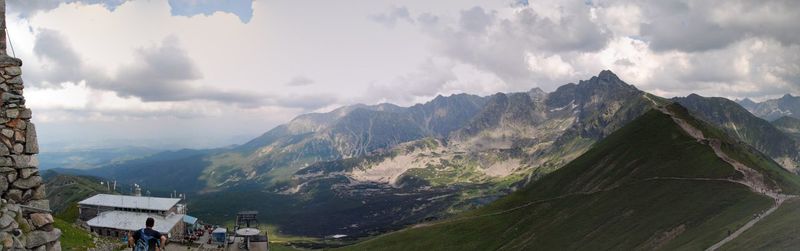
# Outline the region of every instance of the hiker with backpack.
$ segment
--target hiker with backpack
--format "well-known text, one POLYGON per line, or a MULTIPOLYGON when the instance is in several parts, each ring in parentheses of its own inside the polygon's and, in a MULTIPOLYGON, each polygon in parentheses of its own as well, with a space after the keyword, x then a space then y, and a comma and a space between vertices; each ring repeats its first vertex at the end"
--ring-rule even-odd
POLYGON ((136 231, 131 234, 129 233, 128 243, 129 247, 132 247, 134 251, 159 251, 164 250, 164 246, 167 240, 166 236, 157 231, 152 229, 155 223, 153 218, 147 218, 145 224, 146 227, 136 231))

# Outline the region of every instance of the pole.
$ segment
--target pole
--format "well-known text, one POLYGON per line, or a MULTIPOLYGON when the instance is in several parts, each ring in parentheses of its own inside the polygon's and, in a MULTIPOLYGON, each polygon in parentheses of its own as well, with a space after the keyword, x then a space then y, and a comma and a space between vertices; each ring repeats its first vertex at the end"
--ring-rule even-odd
POLYGON ((6 22, 5 18, 6 10, 6 1, 4 0, 0 0, 0 55, 7 55, 6 46, 7 41, 6 34, 6 22))

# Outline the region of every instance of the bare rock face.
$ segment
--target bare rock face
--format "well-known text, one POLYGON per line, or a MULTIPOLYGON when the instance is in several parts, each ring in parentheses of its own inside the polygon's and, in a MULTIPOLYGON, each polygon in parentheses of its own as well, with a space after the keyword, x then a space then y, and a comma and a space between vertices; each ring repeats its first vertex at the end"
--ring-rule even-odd
MULTIPOLYGON (((30 120, 32 116, 32 111, 25 107, 24 89, 21 65, 22 61, 8 56, 0 49, 0 118, 0 250, 32 250, 55 251, 61 250, 60 241, 61 231, 53 227, 53 218, 50 212, 49 203, 45 198, 44 183, 38 171, 38 160, 36 156, 39 151, 35 126, 30 120)), ((4 1, 0 0, 0 7, 4 5, 4 1)))

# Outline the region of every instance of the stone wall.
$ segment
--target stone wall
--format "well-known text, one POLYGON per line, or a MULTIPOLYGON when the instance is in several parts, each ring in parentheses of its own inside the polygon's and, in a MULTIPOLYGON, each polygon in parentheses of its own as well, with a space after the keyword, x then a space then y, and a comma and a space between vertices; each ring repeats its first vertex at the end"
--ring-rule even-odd
POLYGON ((30 122, 32 115, 31 110, 25 107, 25 100, 23 96, 23 84, 21 72, 22 61, 0 53, 0 98, 3 102, 0 106, 0 244, 3 250, 35 250, 48 251, 61 249, 59 239, 62 231, 53 227, 53 220, 45 194, 45 188, 41 177, 38 171, 38 161, 36 155, 39 151, 34 123, 30 122))

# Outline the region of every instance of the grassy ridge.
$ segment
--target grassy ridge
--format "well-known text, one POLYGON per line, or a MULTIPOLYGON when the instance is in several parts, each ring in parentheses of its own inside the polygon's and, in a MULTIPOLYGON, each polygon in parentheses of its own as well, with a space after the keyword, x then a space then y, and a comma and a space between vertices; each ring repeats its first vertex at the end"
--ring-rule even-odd
MULTIPOLYGON (((668 116, 656 111, 651 111, 599 142, 589 151, 571 163, 523 189, 483 208, 465 213, 456 218, 425 227, 412 228, 375 238, 342 250, 515 250, 535 249, 550 250, 573 249, 599 250, 606 249, 626 250, 633 249, 703 249, 724 238, 728 230, 733 231, 746 222, 752 214, 768 208, 772 202, 769 198, 750 192, 748 187, 723 180, 740 176, 730 165, 719 159, 707 145, 699 143, 688 135, 668 116)), ((794 189, 794 178, 784 176, 776 170, 776 175, 769 175, 788 190, 794 189)), ((684 117, 708 135, 719 135, 717 131, 690 117, 684 117)), ((735 144, 728 142, 728 153, 740 153, 748 151, 735 144)), ((752 156, 734 156, 756 165, 764 165, 752 156)), ((762 171, 775 169, 769 166, 756 168, 762 171)))

